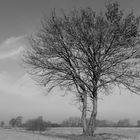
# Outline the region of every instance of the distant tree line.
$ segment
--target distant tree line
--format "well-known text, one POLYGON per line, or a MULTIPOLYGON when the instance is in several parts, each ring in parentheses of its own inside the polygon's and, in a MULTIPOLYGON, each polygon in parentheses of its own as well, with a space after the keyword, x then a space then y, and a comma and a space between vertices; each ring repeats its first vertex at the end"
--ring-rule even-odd
MULTIPOLYGON (((69 117, 69 118, 64 120, 64 121, 61 122, 63 123, 54 123, 50 121, 44 121, 42 116, 39 116, 39 117, 27 120, 25 123, 22 122, 23 118, 22 116, 18 116, 18 117, 10 119, 9 121, 9 125, 7 126, 4 121, 1 121, 0 123, 0 127, 3 128, 12 128, 19 127, 25 130, 32 131, 39 131, 39 132, 47 130, 53 127, 82 127, 82 123, 80 117, 69 117)), ((117 122, 115 122, 107 120, 96 120, 96 126, 99 127, 140 127, 140 120, 138 120, 136 125, 132 124, 129 119, 122 119, 117 122)), ((89 121, 88 119, 87 122, 89 121)))
MULTIPOLYGON (((140 120, 138 120, 136 125, 132 124, 129 119, 122 119, 117 122, 115 122, 107 120, 98 120, 97 118, 96 122, 96 126, 99 127, 140 127, 140 120)), ((61 125, 63 127, 82 127, 81 119, 78 117, 71 117, 67 119, 62 122, 61 125)), ((87 122, 89 121, 87 118, 87 122)))
MULTIPOLYGON (((23 117, 19 116, 18 117, 10 119, 9 122, 9 126, 4 128, 11 128, 20 127, 26 130, 31 131, 40 131, 38 132, 44 131, 48 128, 55 127, 60 127, 61 125, 57 123, 53 123, 50 121, 44 121, 42 116, 39 116, 39 117, 27 120, 24 124, 22 121, 23 117)), ((2 128, 4 126, 4 122, 2 120, 1 125, 2 128)))
POLYGON ((71 117, 65 120, 61 123, 61 126, 66 127, 81 127, 82 126, 81 119, 78 117, 71 117))

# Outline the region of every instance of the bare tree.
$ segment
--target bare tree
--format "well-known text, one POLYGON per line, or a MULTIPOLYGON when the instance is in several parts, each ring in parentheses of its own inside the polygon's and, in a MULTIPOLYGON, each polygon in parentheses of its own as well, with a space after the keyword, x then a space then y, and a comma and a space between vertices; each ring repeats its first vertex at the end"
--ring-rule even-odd
POLYGON ((9 121, 9 125, 12 127, 15 127, 16 125, 16 120, 17 119, 13 118, 9 121))
POLYGON ((46 129, 45 123, 47 122, 44 122, 43 117, 41 116, 37 117, 39 118, 28 120, 25 124, 26 129, 32 131, 39 131, 41 134, 41 131, 45 131, 46 129))
POLYGON ((3 128, 5 124, 4 121, 1 121, 0 123, 0 127, 3 128))
POLYGON ((130 120, 128 119, 123 119, 118 121, 117 126, 122 127, 129 127, 130 125, 130 120))
POLYGON ((16 122, 16 126, 19 127, 23 126, 22 125, 22 121, 23 117, 21 116, 19 116, 15 118, 16 122))
POLYGON ((140 127, 140 120, 138 120, 137 123, 137 127, 140 127))
POLYGON ((140 91, 139 84, 140 79, 139 68, 139 59, 140 55, 139 40, 139 17, 134 16, 133 12, 126 15, 119 8, 119 4, 116 2, 112 3, 107 4, 105 13, 96 14, 92 9, 93 8, 89 8, 78 10, 74 10, 68 14, 63 13, 62 16, 57 16, 55 12, 52 13, 49 19, 45 18, 42 21, 42 28, 36 36, 32 38, 31 43, 31 49, 26 51, 27 52, 23 60, 32 67, 32 71, 30 71, 37 79, 41 84, 49 86, 49 90, 59 86, 61 88, 65 90, 69 90, 75 92, 77 96, 80 100, 83 105, 82 115, 83 129, 83 133, 87 135, 93 135, 95 130, 95 124, 97 112, 97 103, 98 93, 102 92, 103 93, 108 92, 113 86, 117 86, 124 87, 134 93, 138 93, 140 91), (86 119, 87 111, 87 99, 89 96, 91 103, 92 107, 91 114, 87 125, 86 119))

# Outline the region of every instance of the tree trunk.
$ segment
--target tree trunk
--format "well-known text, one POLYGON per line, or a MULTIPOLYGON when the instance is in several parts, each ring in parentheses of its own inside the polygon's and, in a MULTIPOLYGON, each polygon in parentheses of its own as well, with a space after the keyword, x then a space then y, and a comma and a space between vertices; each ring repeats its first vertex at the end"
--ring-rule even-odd
POLYGON ((93 109, 91 113, 91 114, 88 125, 87 131, 87 135, 92 136, 93 136, 96 128, 96 123, 97 109, 97 92, 96 95, 94 97, 93 102, 92 100, 93 109))
POLYGON ((83 99, 83 103, 82 114, 81 120, 82 120, 83 131, 83 135, 86 135, 87 129, 87 122, 86 118, 87 108, 87 95, 85 94, 83 99))

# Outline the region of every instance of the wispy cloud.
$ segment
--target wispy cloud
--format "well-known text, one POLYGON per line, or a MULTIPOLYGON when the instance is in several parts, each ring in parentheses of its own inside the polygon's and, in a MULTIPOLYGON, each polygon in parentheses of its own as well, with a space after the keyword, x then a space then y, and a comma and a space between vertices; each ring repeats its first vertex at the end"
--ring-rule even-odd
POLYGON ((11 37, 6 40, 1 44, 0 43, 1 48, 9 47, 7 48, 11 47, 14 47, 15 45, 15 41, 17 43, 18 42, 24 38, 24 36, 20 36, 18 37, 11 37))
POLYGON ((6 40, 1 44, 0 45, 0 60, 3 59, 1 60, 5 59, 10 58, 15 58, 15 57, 20 55, 24 50, 24 49, 26 46, 25 39, 26 41, 26 36, 20 36, 18 37, 12 37, 6 40))
POLYGON ((20 46, 20 47, 14 50, 1 53, 0 56, 0 60, 3 59, 11 58, 17 56, 18 56, 24 51, 24 47, 22 46, 20 46))

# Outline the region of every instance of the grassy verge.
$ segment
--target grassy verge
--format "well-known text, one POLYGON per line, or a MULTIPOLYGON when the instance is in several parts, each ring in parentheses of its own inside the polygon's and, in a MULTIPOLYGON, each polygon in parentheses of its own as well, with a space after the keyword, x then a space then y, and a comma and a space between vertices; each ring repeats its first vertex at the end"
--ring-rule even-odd
POLYGON ((42 135, 48 137, 46 136, 50 137, 61 138, 71 140, 139 140, 137 139, 133 139, 129 137, 117 134, 107 133, 102 133, 96 134, 93 136, 86 136, 82 135, 78 134, 80 135, 70 134, 64 134, 52 132, 47 131, 46 133, 42 133, 29 131, 25 130, 13 129, 11 130, 14 131, 25 133, 37 134, 42 135))
POLYGON ((42 135, 54 137, 62 138, 72 140, 133 140, 129 137, 128 137, 120 135, 105 133, 101 133, 103 134, 95 134, 94 136, 90 136, 78 135, 71 135, 65 134, 67 135, 61 134, 42 134, 42 135))

